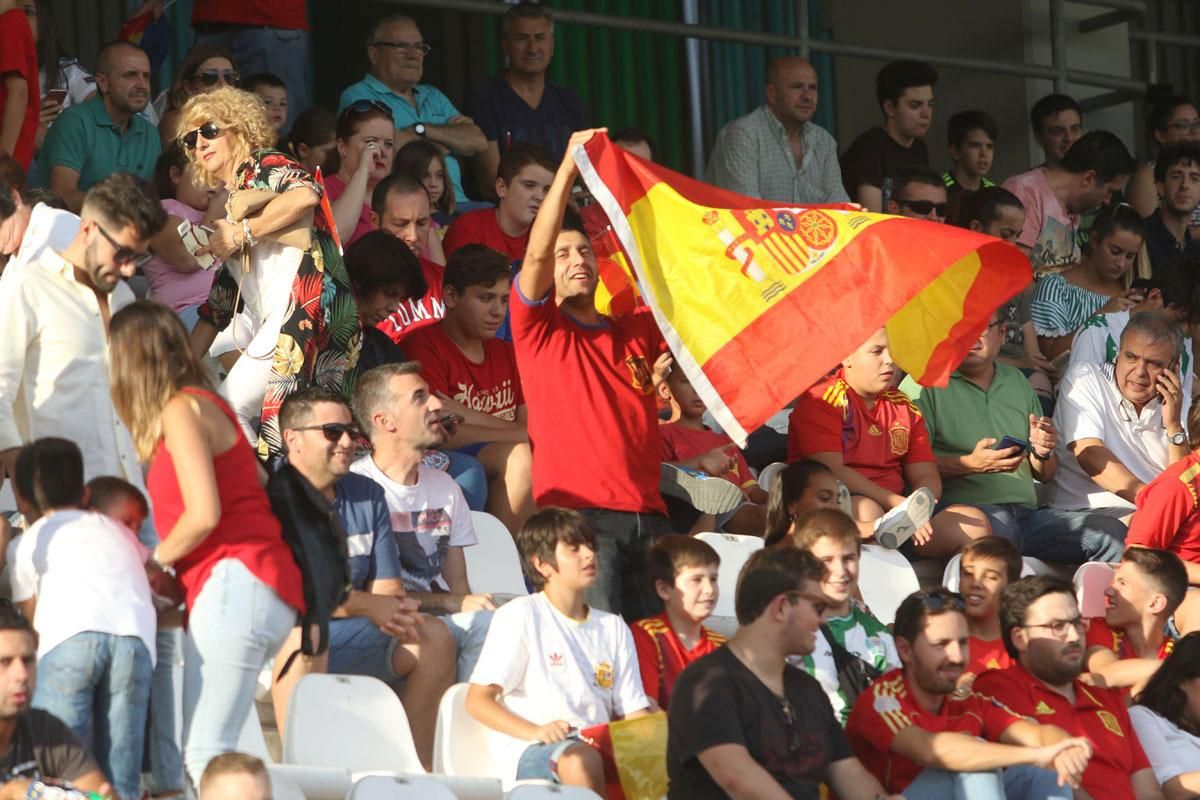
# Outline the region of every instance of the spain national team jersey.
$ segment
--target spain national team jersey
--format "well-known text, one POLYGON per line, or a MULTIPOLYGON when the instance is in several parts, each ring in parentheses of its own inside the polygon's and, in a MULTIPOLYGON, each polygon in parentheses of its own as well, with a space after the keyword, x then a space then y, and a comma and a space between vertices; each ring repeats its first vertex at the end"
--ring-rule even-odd
POLYGON ((1130 522, 1125 544, 1172 551, 1186 562, 1200 563, 1200 455, 1194 452, 1168 467, 1136 495, 1136 509, 1130 522))
POLYGON ((905 485, 903 467, 908 464, 935 461, 922 415, 908 397, 898 390, 881 392, 872 408, 847 384, 840 369, 835 375, 811 387, 797 402, 789 418, 787 458, 792 462, 823 452, 840 452, 846 466, 854 469, 873 482, 896 494, 904 494, 905 485))
POLYGON ((631 627, 645 693, 656 700, 664 711, 668 709, 670 691, 684 668, 701 657, 713 652, 727 642, 726 637, 702 626, 699 641, 693 649, 687 651, 671 626, 666 612, 634 622, 631 627))
POLYGON ((989 669, 1003 669, 1009 667, 1013 662, 1006 650, 1001 638, 993 640, 984 640, 971 636, 969 640, 969 659, 965 671, 967 673, 971 673, 976 677, 989 669))
MULTIPOLYGON (((1104 618, 1097 617, 1089 620, 1086 635, 1086 648, 1098 647, 1112 651, 1120 659, 1134 659, 1140 657, 1134 650, 1123 632, 1112 628, 1107 624, 1104 618)), ((1163 641, 1160 646, 1156 656, 1159 660, 1163 660, 1173 651, 1174 641, 1170 636, 1164 635, 1163 641)))
POLYGON ((1003 704, 976 692, 969 692, 962 698, 947 696, 937 714, 932 714, 919 705, 901 669, 894 669, 883 675, 859 696, 850 714, 846 730, 853 751, 862 763, 891 793, 902 792, 925 767, 916 762, 891 752, 892 743, 898 734, 906 728, 916 726, 930 732, 957 732, 994 741, 1012 724, 1022 719, 1003 704))

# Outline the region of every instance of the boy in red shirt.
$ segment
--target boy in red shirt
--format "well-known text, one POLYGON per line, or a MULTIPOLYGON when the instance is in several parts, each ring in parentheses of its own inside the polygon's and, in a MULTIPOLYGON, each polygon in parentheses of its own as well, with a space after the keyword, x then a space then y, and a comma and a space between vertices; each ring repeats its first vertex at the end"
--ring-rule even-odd
POLYGON ((984 798, 1072 798, 1071 785, 1077 785, 1090 755, 1089 743, 1052 726, 1037 724, 985 696, 956 688, 967 659, 968 628, 962 598, 944 588, 911 594, 897 608, 894 630, 896 646, 904 667, 885 673, 857 698, 845 731, 857 758, 892 792, 901 792, 909 800, 955 797, 984 798))
POLYGON ((668 709, 670 692, 683 668, 726 643, 725 637, 706 628, 702 624, 713 612, 719 596, 718 584, 719 556, 711 546, 701 540, 678 534, 669 534, 660 538, 648 551, 647 568, 656 592, 664 604, 665 612, 638 621, 631 626, 644 690, 664 711, 668 709))
POLYGON ((500 159, 495 187, 499 201, 497 207, 465 212, 454 219, 442 242, 447 259, 459 248, 470 243, 484 244, 506 255, 510 263, 523 260, 531 226, 554 178, 555 164, 548 154, 536 145, 525 143, 509 145, 500 159))
POLYGON ((1092 755, 1080 783, 1092 800, 1161 800, 1158 783, 1132 725, 1122 695, 1114 690, 1088 685, 1079 680, 1084 664, 1083 622, 1071 583, 1054 576, 1039 575, 1023 578, 1008 586, 1001 595, 1000 615, 1004 645, 1016 663, 1007 669, 986 671, 974 681, 974 692, 988 695, 1024 717, 1057 726, 1073 736, 1085 737, 1092 743, 1092 755))
POLYGON ((715 521, 704 513, 695 521, 705 530, 723 531, 741 535, 762 536, 765 526, 768 495, 758 484, 741 451, 726 434, 714 432, 703 423, 705 405, 683 371, 672 366, 666 378, 656 386, 660 396, 672 406, 672 420, 660 426, 661 456, 664 463, 678 464, 703 456, 713 451, 728 454, 731 470, 707 477, 726 481, 741 490, 742 500, 733 510, 716 516, 715 521), (704 523, 713 524, 711 529, 704 523))
POLYGON ((1022 557, 1014 545, 1006 539, 996 536, 991 536, 973 541, 964 548, 959 568, 959 593, 963 598, 970 637, 969 646, 969 658, 965 670, 958 683, 960 689, 970 689, 976 677, 989 669, 1005 669, 1013 663, 1003 645, 999 616, 999 601, 1003 589, 1020 578, 1023 566, 1022 557))
MULTIPOLYGON (((874 522, 919 489, 926 488, 938 499, 943 488, 922 414, 903 393, 891 388, 896 369, 889 350, 886 329, 881 329, 845 359, 833 375, 813 386, 798 400, 789 418, 788 462, 809 458, 826 464, 853 495, 854 516, 868 535, 874 522)), ((919 527, 901 547, 902 552, 928 558, 948 557, 960 551, 971 540, 990 535, 990 526, 983 512, 970 506, 950 505, 919 527)))
POLYGON ((421 363, 422 376, 443 399, 444 407, 464 418, 447 442, 447 448, 475 456, 484 467, 489 483, 486 511, 498 517, 514 534, 534 511, 532 493, 532 457, 526 426, 526 413, 513 344, 497 339, 495 334, 507 311, 511 288, 510 268, 506 256, 481 244, 469 244, 455 251, 448 260, 443 278, 445 316, 439 323, 413 332, 404 341, 405 354, 421 363))
POLYGON ((12 155, 27 171, 33 156, 41 102, 38 77, 37 57, 32 28, 33 20, 27 19, 25 11, 17 0, 0 0, 0 153, 12 155))

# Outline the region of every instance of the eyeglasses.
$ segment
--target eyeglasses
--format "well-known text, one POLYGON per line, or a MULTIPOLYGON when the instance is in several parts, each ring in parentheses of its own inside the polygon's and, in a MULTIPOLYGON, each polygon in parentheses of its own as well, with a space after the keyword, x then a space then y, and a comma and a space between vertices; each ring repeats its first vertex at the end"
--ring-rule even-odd
POLYGON ((422 57, 428 56, 432 49, 431 46, 423 42, 414 43, 397 41, 376 41, 371 43, 371 46, 392 48, 403 55, 407 55, 415 51, 422 57))
POLYGON ((1191 121, 1183 120, 1168 124, 1166 127, 1175 129, 1184 134, 1191 133, 1200 132, 1200 119, 1196 119, 1191 121))
POLYGON ((197 142, 197 136, 202 136, 205 140, 212 141, 221 137, 227 130, 220 127, 213 122, 209 122, 187 133, 181 138, 186 149, 191 150, 195 149, 197 142))
POLYGON ((1022 625, 1021 628, 1046 628, 1055 638, 1064 639, 1069 629, 1073 629, 1082 634, 1086 624, 1081 617, 1076 617, 1068 620, 1056 620, 1046 623, 1022 625))
POLYGON ((227 70, 209 69, 195 74, 194 80, 204 87, 211 87, 223 82, 226 86, 237 87, 240 80, 240 73, 235 70, 227 70))
POLYGON ((937 593, 917 592, 913 596, 921 602, 925 609, 936 614, 948 610, 965 611, 965 601, 961 595, 943 590, 937 593))
POLYGON ((905 206, 920 215, 927 216, 932 212, 936 212, 936 216, 944 218, 948 212, 948 202, 937 203, 927 200, 916 200, 912 201, 904 200, 897 200, 898 204, 905 206))
POLYGON ((320 425, 300 427, 293 429, 299 431, 320 430, 326 440, 332 443, 339 442, 344 435, 349 436, 352 441, 358 441, 364 438, 362 430, 356 425, 352 423, 327 423, 320 425))
POLYGON ((784 697, 775 696, 780 701, 784 717, 785 732, 788 739, 788 748, 790 753, 795 754, 801 749, 801 743, 798 725, 798 718, 793 708, 788 700, 784 697))
POLYGON ((390 118, 393 116, 391 108, 379 101, 367 99, 360 99, 346 106, 339 114, 339 120, 353 113, 358 114, 365 113, 371 111, 376 111, 386 115, 390 118))
POLYGON ((152 252, 139 252, 116 241, 100 224, 96 222, 96 228, 115 249, 113 259, 114 265, 131 264, 137 269, 142 269, 154 256, 152 252))
POLYGON ((797 591, 785 592, 785 595, 790 604, 795 605, 800 599, 804 599, 810 602, 818 616, 823 617, 828 608, 828 602, 823 596, 818 598, 806 593, 797 591))

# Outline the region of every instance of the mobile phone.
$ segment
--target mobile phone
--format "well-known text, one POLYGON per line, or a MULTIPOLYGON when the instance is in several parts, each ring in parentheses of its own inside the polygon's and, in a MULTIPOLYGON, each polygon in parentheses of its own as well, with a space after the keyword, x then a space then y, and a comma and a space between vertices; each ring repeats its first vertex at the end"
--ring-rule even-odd
POLYGON ((1016 447, 1020 448, 1022 453, 1029 449, 1029 442, 1017 438, 1005 435, 994 447, 994 449, 1000 451, 1016 447))
POLYGON ((51 89, 46 93, 45 98, 48 101, 56 103, 60 105, 64 102, 69 92, 67 89, 51 89))
POLYGON ((1148 292, 1152 287, 1151 280, 1148 278, 1140 278, 1140 277, 1133 280, 1129 288, 1136 291, 1140 291, 1144 294, 1148 292))

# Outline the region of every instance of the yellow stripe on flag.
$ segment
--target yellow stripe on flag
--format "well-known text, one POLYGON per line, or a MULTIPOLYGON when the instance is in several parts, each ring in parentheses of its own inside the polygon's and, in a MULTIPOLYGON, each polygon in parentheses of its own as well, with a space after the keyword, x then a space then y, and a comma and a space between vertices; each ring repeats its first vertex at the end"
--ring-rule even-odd
POLYGON ((902 370, 915 376, 923 375, 932 355, 937 347, 947 340, 952 327, 960 322, 963 314, 963 302, 982 268, 978 251, 972 251, 956 262, 933 280, 894 315, 887 324, 889 348, 902 370))

